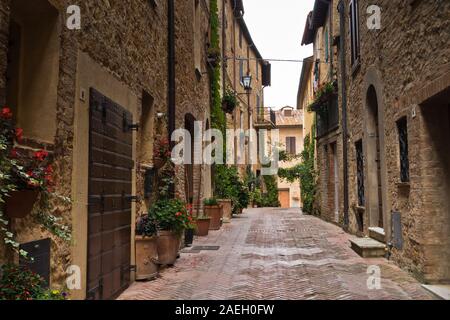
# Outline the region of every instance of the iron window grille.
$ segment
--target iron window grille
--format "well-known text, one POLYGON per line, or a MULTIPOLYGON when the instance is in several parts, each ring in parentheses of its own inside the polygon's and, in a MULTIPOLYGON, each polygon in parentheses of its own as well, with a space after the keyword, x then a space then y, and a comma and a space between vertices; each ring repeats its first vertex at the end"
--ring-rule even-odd
POLYGON ((401 182, 410 182, 409 167, 408 141, 407 122, 406 117, 402 117, 397 123, 399 142, 400 164, 400 176, 401 182))
POLYGON ((360 140, 356 142, 355 146, 356 150, 357 174, 357 185, 358 201, 358 205, 362 207, 366 206, 365 205, 365 196, 364 175, 364 162, 363 147, 362 140, 360 140))

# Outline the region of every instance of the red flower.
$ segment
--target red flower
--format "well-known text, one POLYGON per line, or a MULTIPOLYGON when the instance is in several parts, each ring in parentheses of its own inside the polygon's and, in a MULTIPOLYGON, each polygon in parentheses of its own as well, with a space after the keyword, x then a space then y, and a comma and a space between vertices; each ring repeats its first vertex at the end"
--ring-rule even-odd
POLYGON ((10 153, 10 157, 13 159, 16 159, 18 156, 17 150, 14 148, 13 148, 10 153))
POLYGON ((177 214, 176 212, 176 217, 179 217, 183 215, 181 214, 183 213, 179 212, 177 214))
POLYGON ((22 141, 23 135, 23 129, 21 128, 16 128, 15 132, 17 141, 20 142, 22 141))
POLYGON ((44 161, 48 155, 48 152, 44 150, 41 150, 34 153, 34 158, 40 161, 44 161))
POLYGON ((0 115, 1 118, 6 119, 11 119, 12 117, 12 113, 10 109, 7 107, 3 107, 5 108, 2 108, 0 115))
POLYGON ((44 169, 46 170, 44 170, 47 175, 51 175, 54 171, 53 172, 53 167, 50 165, 49 165, 44 169))

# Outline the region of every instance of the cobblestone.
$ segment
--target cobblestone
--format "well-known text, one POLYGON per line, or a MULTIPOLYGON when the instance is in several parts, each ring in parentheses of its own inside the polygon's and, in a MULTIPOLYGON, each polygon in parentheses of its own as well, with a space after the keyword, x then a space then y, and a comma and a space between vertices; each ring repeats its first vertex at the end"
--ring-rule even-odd
POLYGON ((139 300, 165 299, 176 300, 238 300, 260 299, 264 300, 335 299, 343 300, 354 299, 430 299, 434 298, 415 279, 392 263, 385 259, 365 259, 360 257, 350 249, 349 242, 350 236, 337 227, 314 217, 301 214, 299 210, 291 209, 252 209, 232 220, 232 224, 225 224, 220 231, 212 231, 208 237, 195 239, 194 246, 220 246, 219 251, 202 251, 195 253, 186 253, 189 249, 184 251, 173 268, 163 270, 158 279, 150 282, 136 282, 118 299, 139 300), (367 286, 368 275, 367 270, 372 264, 381 268, 381 289, 369 290, 367 286))

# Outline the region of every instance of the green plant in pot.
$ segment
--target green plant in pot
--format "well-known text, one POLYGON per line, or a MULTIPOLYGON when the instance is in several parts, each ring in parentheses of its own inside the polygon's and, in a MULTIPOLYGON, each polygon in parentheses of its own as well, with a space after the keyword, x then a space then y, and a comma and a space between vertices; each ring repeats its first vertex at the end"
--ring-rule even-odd
POLYGON ((136 252, 136 280, 148 280, 156 278, 158 274, 158 267, 157 260, 158 262, 157 241, 157 222, 147 214, 143 214, 137 221, 136 226, 135 248, 136 252))
POLYGON ((238 100, 237 96, 235 92, 229 89, 225 91, 225 93, 222 100, 222 104, 223 110, 227 113, 232 113, 234 110, 238 105, 238 100))
POLYGON ((223 212, 221 204, 220 206, 217 199, 213 197, 214 198, 209 198, 204 200, 204 214, 209 217, 211 218, 210 229, 211 230, 219 230, 221 226, 221 220, 223 216, 223 212))
POLYGON ((189 227, 192 218, 189 215, 185 203, 178 199, 160 199, 149 209, 149 217, 155 221, 157 226, 157 242, 158 260, 161 265, 172 265, 175 263, 180 245, 181 236, 185 229, 189 227))

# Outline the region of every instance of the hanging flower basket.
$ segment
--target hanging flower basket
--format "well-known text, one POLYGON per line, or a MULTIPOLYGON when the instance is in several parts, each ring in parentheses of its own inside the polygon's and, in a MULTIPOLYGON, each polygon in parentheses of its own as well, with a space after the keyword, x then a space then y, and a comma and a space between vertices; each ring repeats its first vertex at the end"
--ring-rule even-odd
POLYGON ((7 199, 5 205, 6 213, 10 218, 24 218, 31 213, 39 195, 39 190, 22 190, 18 191, 12 191, 7 199))
POLYGON ((224 112, 232 114, 238 104, 237 96, 236 95, 233 91, 229 90, 227 90, 224 95, 224 96, 222 100, 222 108, 224 112))

